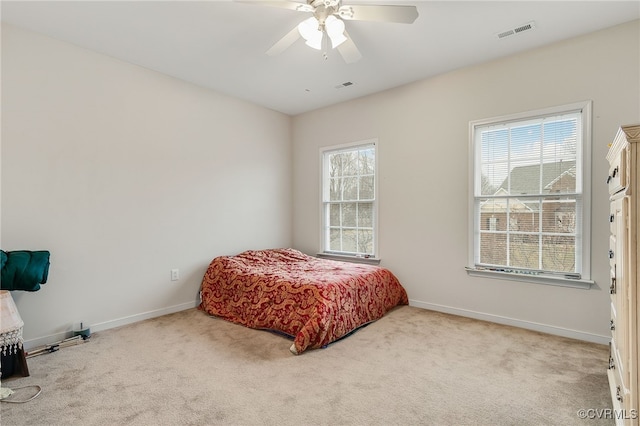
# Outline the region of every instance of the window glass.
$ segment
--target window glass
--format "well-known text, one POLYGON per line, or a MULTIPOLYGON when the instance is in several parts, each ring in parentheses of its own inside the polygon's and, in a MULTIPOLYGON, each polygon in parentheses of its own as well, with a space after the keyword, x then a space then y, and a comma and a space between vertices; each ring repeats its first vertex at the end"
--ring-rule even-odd
POLYGON ((376 176, 376 147, 374 141, 361 144, 328 148, 322 151, 323 214, 322 223, 323 246, 321 251, 347 255, 376 256, 375 238, 376 192, 375 188, 376 176))
POLYGON ((588 165, 583 154, 590 151, 590 143, 585 134, 585 106, 572 105, 533 113, 471 123, 471 136, 473 172, 472 209, 473 232, 472 245, 472 268, 487 269, 535 275, 571 273, 574 277, 588 278, 588 224, 585 220, 589 197, 583 186, 583 176, 589 176, 588 165))

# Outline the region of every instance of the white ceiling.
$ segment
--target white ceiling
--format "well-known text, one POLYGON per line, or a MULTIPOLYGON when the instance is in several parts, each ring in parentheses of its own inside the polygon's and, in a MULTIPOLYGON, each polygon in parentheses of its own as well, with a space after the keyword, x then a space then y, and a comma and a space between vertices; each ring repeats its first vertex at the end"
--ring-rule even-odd
POLYGON ((209 1, 2 1, 1 17, 2 21, 59 39, 288 114, 293 115, 394 87, 470 65, 487 61, 640 18, 640 1, 459 1, 343 0, 344 4, 396 4, 417 5, 419 16, 413 24, 346 21, 347 30, 363 55, 359 62, 347 65, 337 52, 331 51, 325 61, 319 51, 308 48, 301 39, 278 56, 270 57, 264 52, 309 14, 286 9, 240 3, 231 0, 209 1), (500 39, 496 34, 535 21, 535 30, 500 39), (346 82, 353 82, 349 87, 340 86, 346 82))

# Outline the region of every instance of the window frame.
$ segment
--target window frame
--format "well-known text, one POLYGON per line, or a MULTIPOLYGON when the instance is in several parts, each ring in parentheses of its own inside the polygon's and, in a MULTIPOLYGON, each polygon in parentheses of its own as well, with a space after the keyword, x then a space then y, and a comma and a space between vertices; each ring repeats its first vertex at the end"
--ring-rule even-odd
POLYGON ((361 263, 379 264, 380 260, 379 255, 378 232, 378 204, 379 148, 379 144, 378 139, 368 139, 359 141, 336 145, 320 147, 319 151, 320 199, 319 215, 320 221, 319 237, 320 245, 317 255, 320 257, 351 261, 361 263), (329 217, 327 213, 327 206, 330 201, 325 201, 325 183, 327 178, 324 158, 326 155, 342 151, 351 151, 368 146, 372 146, 374 150, 374 181, 372 222, 373 234, 373 253, 369 255, 363 255, 340 251, 331 250, 328 246, 328 239, 329 217))
POLYGON ((469 225, 468 265, 465 269, 470 276, 488 277, 509 280, 578 288, 589 289, 594 283, 591 278, 591 191, 592 107, 592 101, 583 101, 574 103, 473 121, 469 121, 469 211, 468 215, 469 225), (575 112, 580 113, 582 138, 581 145, 581 157, 575 160, 581 162, 581 174, 582 220, 580 233, 581 237, 581 245, 576 247, 580 252, 579 272, 581 278, 576 278, 568 273, 564 275, 559 273, 544 273, 537 275, 523 273, 524 268, 488 268, 480 267, 475 263, 481 217, 476 202, 476 188, 476 176, 477 158, 479 151, 476 142, 476 129, 490 125, 519 122, 575 112))

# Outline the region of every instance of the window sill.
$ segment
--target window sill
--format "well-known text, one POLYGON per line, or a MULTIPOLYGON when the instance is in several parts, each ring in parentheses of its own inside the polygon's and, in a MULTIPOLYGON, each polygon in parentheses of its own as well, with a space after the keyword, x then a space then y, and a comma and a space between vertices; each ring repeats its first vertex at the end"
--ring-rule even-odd
POLYGON ((561 276, 541 275, 533 275, 510 272, 497 271, 477 269, 476 268, 466 267, 466 270, 469 276, 475 276, 479 277, 499 279, 550 285, 583 289, 589 289, 596 283, 590 280, 566 278, 561 276))
POLYGON ((368 258, 355 256, 345 255, 333 253, 327 253, 323 252, 321 253, 317 253, 316 256, 324 259, 342 261, 354 263, 358 263, 375 265, 379 265, 381 259, 377 258, 370 257, 368 258))

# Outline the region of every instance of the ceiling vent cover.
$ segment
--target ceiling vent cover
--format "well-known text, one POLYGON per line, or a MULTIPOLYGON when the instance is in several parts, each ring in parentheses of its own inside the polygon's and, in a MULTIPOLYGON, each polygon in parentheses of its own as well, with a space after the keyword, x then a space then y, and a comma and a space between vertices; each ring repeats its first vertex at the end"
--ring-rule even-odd
POLYGON ((346 87, 348 87, 354 85, 354 83, 350 81, 348 81, 336 86, 335 85, 335 89, 340 89, 346 87))
POLYGON ((500 39, 515 35, 524 32, 535 29, 535 22, 531 21, 531 22, 519 26, 512 29, 511 29, 498 33, 497 36, 500 39))

